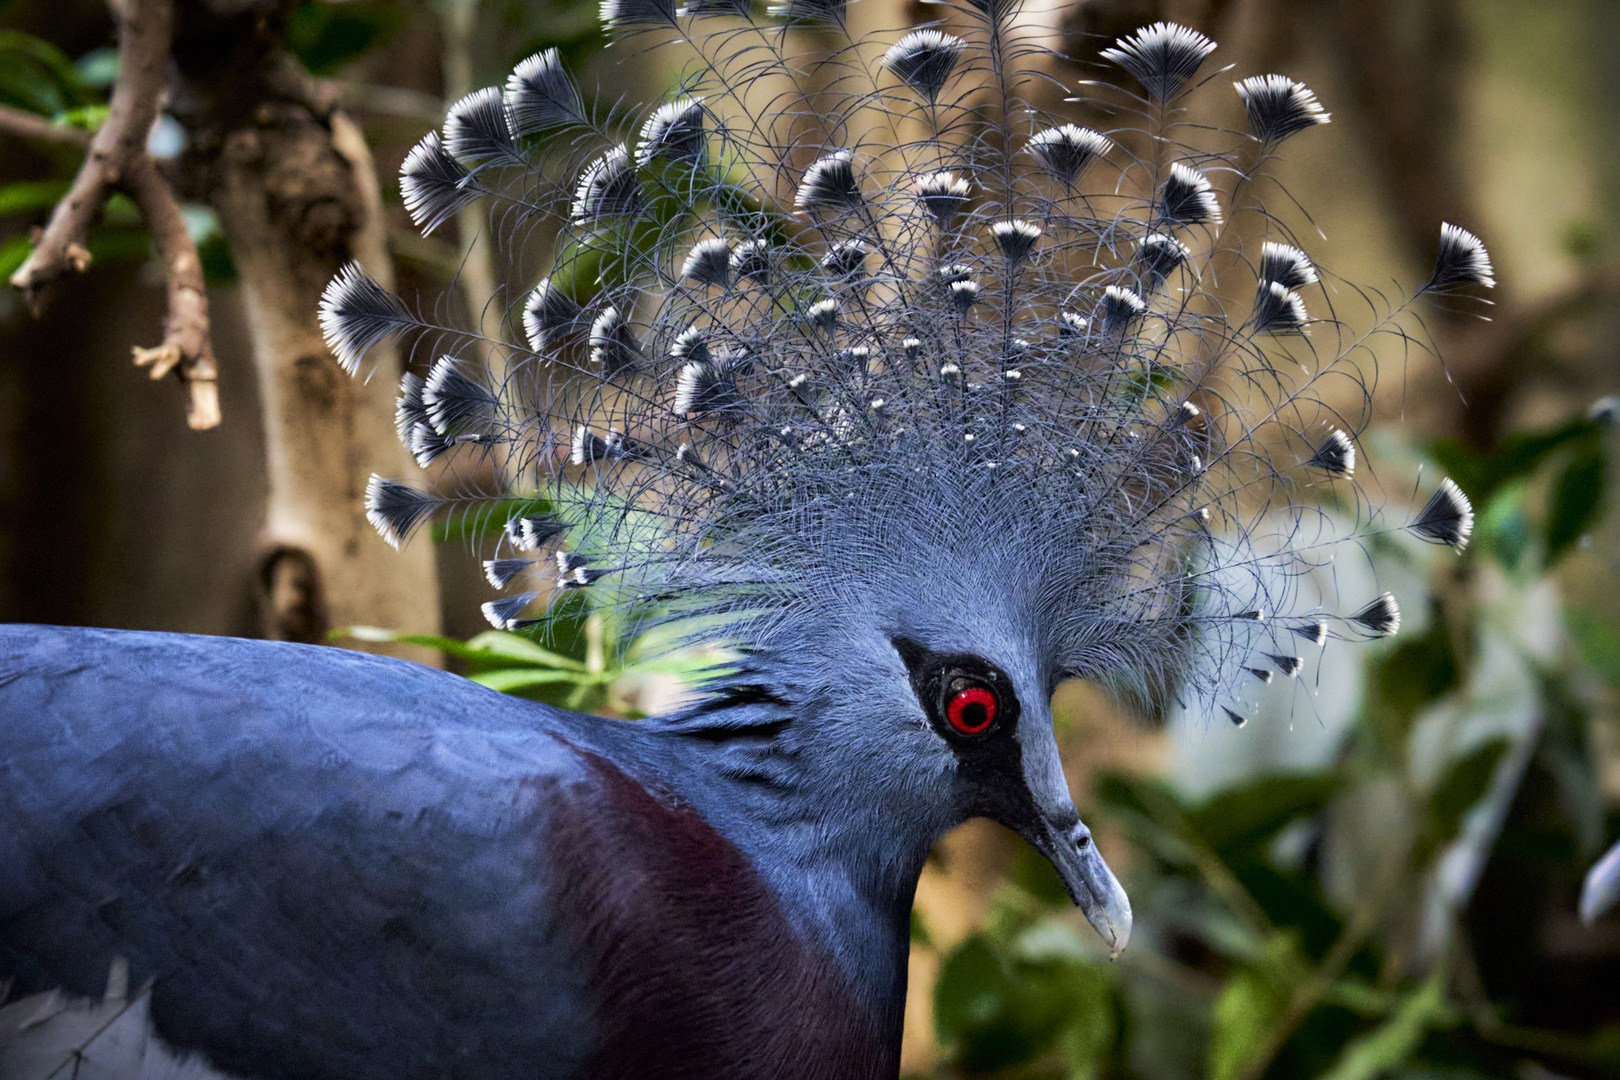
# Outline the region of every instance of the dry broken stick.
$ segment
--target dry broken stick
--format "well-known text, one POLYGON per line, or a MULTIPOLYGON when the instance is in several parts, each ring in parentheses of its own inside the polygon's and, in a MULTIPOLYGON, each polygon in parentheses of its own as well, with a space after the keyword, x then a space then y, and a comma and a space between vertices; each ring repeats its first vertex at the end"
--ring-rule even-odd
POLYGON ((143 153, 128 167, 124 185, 137 203, 151 231, 166 273, 167 303, 163 342, 155 348, 134 347, 134 362, 139 366, 150 366, 149 376, 156 381, 175 369, 188 389, 187 422, 192 429, 203 430, 217 426, 221 418, 217 387, 217 367, 213 353, 203 272, 198 251, 186 228, 177 198, 152 161, 143 153))
MULTIPOLYGON (((188 389, 187 424, 194 429, 208 429, 220 423, 216 366, 212 350, 200 259, 186 228, 173 192, 146 153, 145 144, 164 88, 173 32, 174 0, 126 0, 117 6, 120 71, 114 85, 106 120, 89 140, 86 158, 66 196, 59 202, 33 251, 11 279, 36 315, 44 308, 51 286, 64 275, 85 271, 90 264, 87 235, 113 190, 126 190, 136 201, 151 230, 168 278, 168 310, 163 343, 154 349, 135 348, 135 363, 151 366, 154 379, 176 370, 188 389)), ((37 122, 21 122, 0 114, 0 127, 28 137, 62 139, 62 129, 42 130, 37 122)))

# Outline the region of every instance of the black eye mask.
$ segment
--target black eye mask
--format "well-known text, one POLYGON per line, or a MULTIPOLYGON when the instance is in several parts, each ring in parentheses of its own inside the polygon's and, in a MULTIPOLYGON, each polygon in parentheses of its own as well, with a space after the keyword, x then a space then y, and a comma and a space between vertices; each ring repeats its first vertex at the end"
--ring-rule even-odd
POLYGON ((892 643, 907 666, 914 692, 936 730, 955 746, 967 746, 1013 735, 1021 709, 1010 679, 1003 670, 980 657, 966 653, 937 654, 909 638, 894 637, 892 643))

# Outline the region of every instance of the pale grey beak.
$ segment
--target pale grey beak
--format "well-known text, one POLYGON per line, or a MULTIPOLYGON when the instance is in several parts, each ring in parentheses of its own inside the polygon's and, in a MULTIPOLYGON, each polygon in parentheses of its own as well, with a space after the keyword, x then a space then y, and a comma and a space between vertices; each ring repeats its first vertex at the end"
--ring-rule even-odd
POLYGON ((1032 802, 1033 820, 1010 823, 1052 863, 1069 894, 1110 949, 1111 957, 1117 957, 1129 941, 1132 924, 1131 904, 1122 887, 1099 853, 1088 828, 1081 820, 1069 794, 1051 724, 1036 721, 1022 726, 1020 736, 1026 783, 1032 802))
POLYGON ((1109 946, 1111 958, 1116 958, 1128 943, 1132 927, 1132 912, 1128 897, 1117 879, 1099 853, 1088 828, 1079 821, 1065 831, 1050 830, 1050 849, 1041 851, 1053 864, 1073 901, 1078 905, 1091 925, 1109 946))
POLYGON ((1109 948, 1112 959, 1127 946, 1132 926, 1131 906, 1126 893, 1097 850, 1089 829, 1082 821, 1070 796, 1050 715, 1032 708, 1021 717, 1018 738, 1025 798, 1011 798, 990 815, 1020 834, 1054 866, 1068 893, 1109 948))

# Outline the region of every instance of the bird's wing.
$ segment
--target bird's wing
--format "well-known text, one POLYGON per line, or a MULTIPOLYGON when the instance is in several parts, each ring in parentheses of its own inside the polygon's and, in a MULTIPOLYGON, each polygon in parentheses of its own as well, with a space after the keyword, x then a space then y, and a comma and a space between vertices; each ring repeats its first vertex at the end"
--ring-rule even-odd
POLYGON ((548 815, 581 787, 580 760, 567 740, 574 718, 418 665, 324 648, 159 634, 0 626, 0 951, 0 976, 99 995, 112 957, 126 956, 136 983, 156 976, 152 1013, 160 1034, 179 1045, 202 1049, 227 1071, 294 1077, 413 1077, 429 1062, 478 1061, 492 1077, 526 1060, 530 1075, 571 1075, 591 1039, 584 973, 574 946, 553 933, 541 837, 548 815))

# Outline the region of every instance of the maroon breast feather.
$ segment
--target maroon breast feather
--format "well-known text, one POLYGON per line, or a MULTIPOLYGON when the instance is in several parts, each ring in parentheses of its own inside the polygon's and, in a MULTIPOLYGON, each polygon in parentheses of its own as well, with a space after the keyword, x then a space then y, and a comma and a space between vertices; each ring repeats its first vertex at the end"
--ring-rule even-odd
POLYGON ((596 1080, 751 1078, 892 1078, 898 1074, 897 1046, 886 1046, 829 955, 806 944, 786 920, 775 897, 741 851, 689 807, 656 795, 604 757, 574 746, 590 777, 572 790, 556 791, 544 851, 558 885, 552 895, 557 927, 575 941, 594 970, 599 1029, 595 1052, 582 1073, 596 1080))

